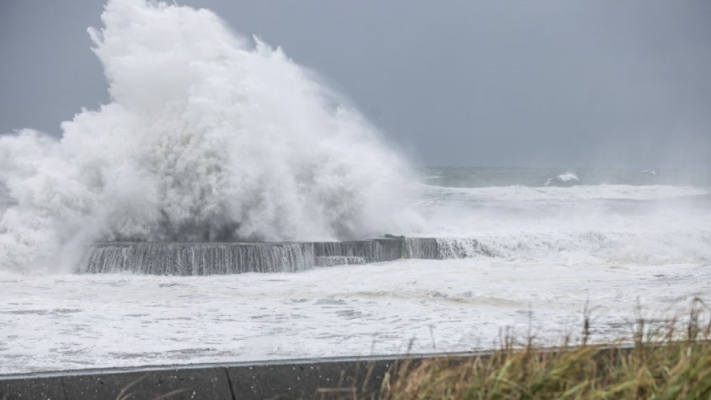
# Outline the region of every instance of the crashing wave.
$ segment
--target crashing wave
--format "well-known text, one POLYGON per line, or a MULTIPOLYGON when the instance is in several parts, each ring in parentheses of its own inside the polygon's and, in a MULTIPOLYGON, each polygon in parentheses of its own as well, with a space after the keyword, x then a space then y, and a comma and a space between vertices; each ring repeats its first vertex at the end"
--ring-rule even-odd
POLYGON ((711 239, 711 230, 698 231, 656 232, 655 233, 614 231, 544 232, 493 233, 477 235, 477 237, 444 237, 436 239, 437 259, 481 258, 522 261, 580 263, 610 263, 645 265, 678 264, 705 262, 711 258, 711 251, 707 245, 711 239))
POLYGON ((573 186, 579 183, 579 178, 575 173, 571 172, 565 173, 552 178, 550 178, 546 181, 545 186, 573 186))
POLYGON ((215 14, 207 10, 143 0, 109 0, 102 15, 103 28, 89 30, 109 85, 110 102, 95 110, 84 110, 62 125, 63 137, 58 140, 29 129, 0 137, 0 184, 6 184, 13 202, 0 221, 0 268, 52 270, 60 263, 64 270, 74 268, 85 243, 110 240, 160 241, 283 240, 338 240, 371 236, 396 229, 403 220, 391 193, 401 193, 410 171, 404 161, 384 144, 378 132, 355 110, 310 73, 290 60, 281 49, 234 35, 215 14))

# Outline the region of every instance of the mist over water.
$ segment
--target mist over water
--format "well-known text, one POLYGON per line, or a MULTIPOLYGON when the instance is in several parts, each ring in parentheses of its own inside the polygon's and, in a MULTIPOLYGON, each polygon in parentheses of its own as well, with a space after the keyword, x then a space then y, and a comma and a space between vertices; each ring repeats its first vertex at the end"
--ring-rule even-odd
POLYGON ((384 145, 378 132, 337 94, 321 84, 314 74, 291 61, 281 49, 234 34, 210 11, 141 0, 109 0, 102 17, 104 28, 89 30, 108 82, 111 102, 95 110, 84 110, 62 124, 63 136, 60 141, 28 129, 0 137, 0 181, 7 186, 12 202, 0 221, 0 268, 25 271, 72 270, 86 243, 100 240, 189 241, 262 240, 331 240, 363 238, 407 226, 409 218, 399 212, 392 193, 403 193, 409 172, 403 159, 384 145))

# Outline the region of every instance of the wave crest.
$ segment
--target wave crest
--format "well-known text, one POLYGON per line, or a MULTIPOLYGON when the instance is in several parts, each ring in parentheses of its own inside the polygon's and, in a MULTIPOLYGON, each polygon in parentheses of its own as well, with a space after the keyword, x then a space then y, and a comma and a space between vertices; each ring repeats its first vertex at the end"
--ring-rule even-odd
POLYGON ((555 177, 550 178, 546 181, 545 186, 571 186, 575 185, 579 183, 579 178, 576 173, 570 172, 566 172, 568 173, 561 174, 555 177))

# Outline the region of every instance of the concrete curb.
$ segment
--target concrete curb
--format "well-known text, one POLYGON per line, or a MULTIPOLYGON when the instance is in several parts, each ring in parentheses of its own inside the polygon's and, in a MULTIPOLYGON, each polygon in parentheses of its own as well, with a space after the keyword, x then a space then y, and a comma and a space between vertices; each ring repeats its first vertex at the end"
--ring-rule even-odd
MULTIPOLYGON (((151 366, 145 367, 65 371, 0 376, 0 400, 112 400, 131 394, 130 400, 153 400, 159 397, 174 400, 200 399, 213 400, 302 399, 353 399, 357 397, 376 399, 388 372, 397 364, 406 361, 418 363, 424 360, 444 359, 457 364, 475 357, 489 357, 490 351, 471 352, 312 359, 173 366, 151 366), (170 393, 170 397, 160 397, 170 393)), ((597 357, 619 351, 626 352, 633 350, 633 344, 597 347, 597 357)), ((539 348, 540 352, 556 352, 557 348, 539 348)))
POLYGON ((482 353, 452 353, 404 356, 379 356, 363 358, 338 358, 307 360, 295 360, 226 364, 213 364, 96 370, 63 371, 32 374, 0 376, 0 400, 23 400, 27 399, 58 400, 114 400, 123 395, 132 394, 131 400, 150 400, 162 395, 173 393, 168 399, 174 400, 193 399, 255 400, 260 399, 326 399, 353 398, 353 395, 377 394, 387 373, 395 363, 409 359, 414 360, 447 357, 463 360, 482 353))

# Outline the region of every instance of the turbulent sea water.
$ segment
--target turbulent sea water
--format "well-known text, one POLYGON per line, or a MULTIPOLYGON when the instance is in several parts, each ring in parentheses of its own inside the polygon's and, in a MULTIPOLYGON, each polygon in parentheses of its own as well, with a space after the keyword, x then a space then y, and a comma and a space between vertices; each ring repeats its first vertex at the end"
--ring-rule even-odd
POLYGON ((624 169, 462 168, 413 168, 384 142, 380 133, 349 103, 277 48, 237 35, 212 12, 158 1, 109 0, 102 16, 103 28, 89 30, 107 79, 110 101, 95 110, 84 110, 62 124, 61 141, 30 129, 0 136, 0 374, 69 369, 489 349, 507 326, 524 335, 531 332, 544 344, 556 343, 563 335, 580 331, 585 307, 593 311, 593 340, 602 341, 628 337, 637 303, 649 312, 670 315, 687 309, 695 296, 711 301, 711 181, 709 174, 691 171, 624 169), (436 238, 444 260, 403 259, 391 262, 311 268, 299 272, 180 277, 131 274, 76 274, 85 247, 97 242, 331 241, 375 238, 387 234, 436 238))
POLYGON ((496 168, 422 168, 415 192, 402 203, 422 214, 424 228, 404 234, 440 238, 440 243, 452 246, 462 258, 441 260, 404 260, 373 264, 316 268, 303 272, 194 277, 123 275, 27 275, 0 271, 0 373, 83 368, 423 352, 460 351, 490 348, 508 326, 523 335, 533 331, 542 343, 555 344, 564 334, 580 332, 584 308, 593 309, 593 338, 600 342, 629 336, 637 303, 643 306, 648 316, 670 315, 686 310, 695 296, 711 301, 711 191, 703 179, 678 185, 663 181, 677 179, 660 172, 653 176, 638 171, 595 173, 609 178, 586 183, 586 170, 571 171, 578 176, 578 185, 561 187, 545 186, 549 178, 559 175, 555 170, 496 168))

